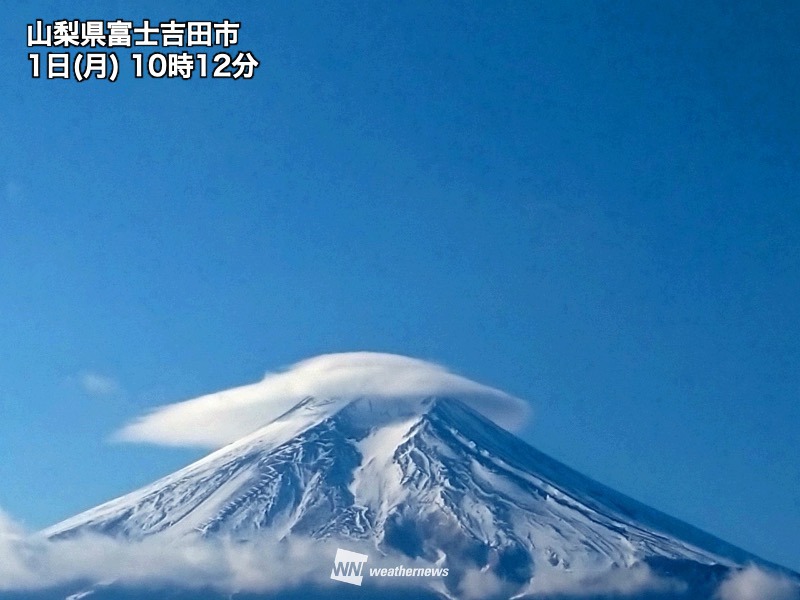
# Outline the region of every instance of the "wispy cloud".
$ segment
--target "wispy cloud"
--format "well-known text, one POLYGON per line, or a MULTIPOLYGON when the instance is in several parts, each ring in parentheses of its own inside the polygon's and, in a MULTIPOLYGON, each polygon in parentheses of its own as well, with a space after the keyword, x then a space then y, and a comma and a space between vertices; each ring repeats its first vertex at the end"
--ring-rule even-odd
POLYGON ((78 383, 83 391, 93 396, 108 396, 116 394, 121 391, 121 387, 115 379, 109 376, 95 372, 82 372, 77 378, 78 383))
POLYGON ((117 440, 180 446, 220 447, 250 433, 278 416, 306 397, 347 398, 370 397, 378 399, 425 396, 456 396, 506 428, 515 429, 523 424, 530 410, 527 403, 501 391, 452 373, 440 365, 399 355, 368 352, 354 352, 323 355, 300 362, 281 372, 268 374, 262 381, 162 407, 128 424, 113 436, 117 440))

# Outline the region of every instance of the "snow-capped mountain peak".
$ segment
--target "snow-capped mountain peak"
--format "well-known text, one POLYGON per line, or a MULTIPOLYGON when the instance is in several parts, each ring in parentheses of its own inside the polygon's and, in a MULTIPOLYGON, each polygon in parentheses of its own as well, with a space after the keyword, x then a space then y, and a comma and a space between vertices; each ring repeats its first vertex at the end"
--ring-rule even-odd
POLYGON ((762 561, 748 553, 641 504, 578 473, 538 451, 456 399, 440 397, 407 397, 394 402, 381 398, 306 398, 282 415, 247 436, 154 483, 53 526, 43 533, 51 538, 62 538, 90 532, 126 538, 195 536, 243 540, 264 536, 278 540, 299 536, 315 539, 335 539, 370 546, 385 554, 395 553, 431 561, 472 564, 522 584, 540 569, 598 571, 658 561, 727 567, 762 561))

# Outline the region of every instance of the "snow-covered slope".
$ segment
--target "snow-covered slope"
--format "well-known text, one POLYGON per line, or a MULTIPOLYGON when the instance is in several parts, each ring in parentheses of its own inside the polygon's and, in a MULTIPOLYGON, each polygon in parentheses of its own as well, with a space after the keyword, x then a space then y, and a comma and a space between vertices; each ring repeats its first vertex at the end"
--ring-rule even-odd
POLYGON ((541 569, 596 572, 643 563, 663 561, 730 567, 763 560, 609 489, 541 453, 455 399, 430 397, 398 400, 306 398, 289 411, 252 434, 151 485, 73 517, 43 532, 58 539, 87 531, 134 539, 150 536, 220 536, 242 540, 262 535, 278 539, 294 536, 345 539, 374 547, 380 552, 489 569, 501 577, 523 584, 541 569))

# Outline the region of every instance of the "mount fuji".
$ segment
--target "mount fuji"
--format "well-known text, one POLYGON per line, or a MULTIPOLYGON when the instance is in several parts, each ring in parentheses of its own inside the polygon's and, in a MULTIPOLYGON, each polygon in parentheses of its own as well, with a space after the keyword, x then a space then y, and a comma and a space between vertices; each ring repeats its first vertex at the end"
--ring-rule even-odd
POLYGON ((280 544, 299 538, 370 553, 370 557, 391 557, 449 567, 446 579, 425 584, 434 597, 462 597, 468 578, 478 576, 498 584, 480 597, 564 597, 711 598, 722 581, 749 565, 797 583, 800 576, 646 506, 584 476, 532 447, 455 397, 435 396, 402 397, 392 401, 366 396, 353 398, 308 396, 273 421, 200 460, 141 489, 101 505, 44 530, 50 540, 67 540, 86 535, 99 535, 121 540, 225 540, 239 545, 266 538, 280 544))

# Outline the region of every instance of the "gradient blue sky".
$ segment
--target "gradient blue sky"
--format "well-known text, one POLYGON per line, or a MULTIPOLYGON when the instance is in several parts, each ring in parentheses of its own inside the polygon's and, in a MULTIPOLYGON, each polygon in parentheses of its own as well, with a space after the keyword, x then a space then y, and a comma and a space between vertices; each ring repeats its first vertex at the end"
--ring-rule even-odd
POLYGON ((109 433, 150 407, 257 380, 267 371, 322 352, 366 349, 401 353, 439 362, 463 374, 530 400, 537 415, 522 437, 559 459, 624 492, 776 562, 800 570, 800 193, 800 7, 797 3, 639 2, 516 3, 235 3, 93 2, 5 3, 1 23, 0 166, 0 507, 33 528, 47 525, 173 470, 202 453, 107 443, 109 433), (254 81, 135 81, 129 67, 115 84, 31 80, 24 26, 35 18, 241 20, 240 46, 263 61, 254 81))

